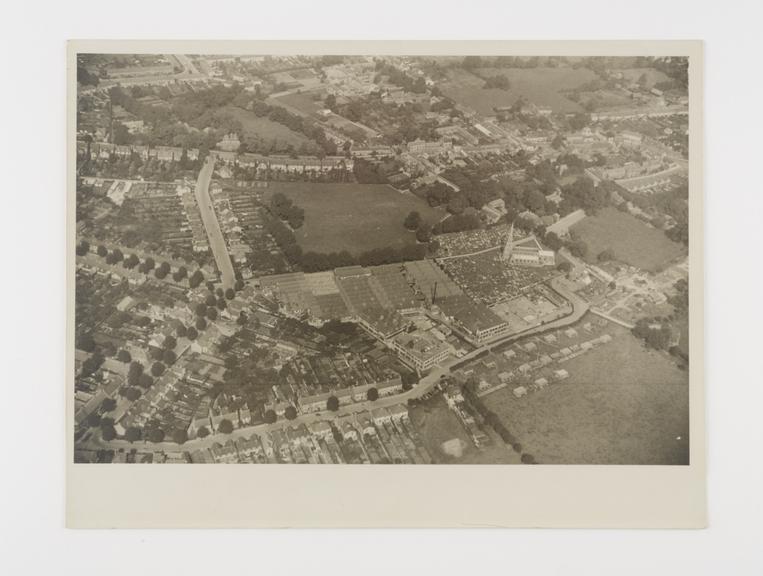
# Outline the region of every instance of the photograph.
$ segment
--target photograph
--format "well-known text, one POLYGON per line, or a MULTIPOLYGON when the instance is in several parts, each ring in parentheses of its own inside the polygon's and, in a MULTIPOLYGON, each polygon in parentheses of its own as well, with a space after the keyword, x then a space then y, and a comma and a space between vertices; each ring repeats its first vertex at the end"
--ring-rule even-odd
POLYGON ((227 54, 83 52, 76 54, 76 189, 74 317, 74 463, 689 465, 689 56, 227 54))

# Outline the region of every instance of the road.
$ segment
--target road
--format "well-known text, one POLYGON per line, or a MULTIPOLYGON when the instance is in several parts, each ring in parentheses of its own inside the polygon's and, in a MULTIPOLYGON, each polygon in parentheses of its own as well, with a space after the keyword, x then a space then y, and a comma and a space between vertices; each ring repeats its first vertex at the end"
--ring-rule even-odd
POLYGON ((192 452, 196 450, 210 448, 215 442, 224 443, 231 439, 249 438, 254 434, 262 435, 281 428, 303 424, 309 424, 322 420, 330 420, 334 418, 398 404, 405 404, 410 400, 419 398, 432 391, 443 375, 449 374, 452 367, 478 355, 487 350, 491 350, 510 341, 514 341, 578 322, 589 309, 588 303, 572 292, 566 289, 558 277, 551 280, 552 287, 571 302, 573 309, 571 313, 565 317, 518 334, 513 334, 477 348, 460 358, 454 358, 443 365, 435 368, 425 376, 411 389, 402 393, 380 398, 375 401, 366 401, 343 405, 335 412, 324 411, 313 413, 300 414, 293 420, 281 419, 271 424, 260 424, 240 428, 227 435, 213 434, 205 438, 193 438, 181 446, 173 442, 150 443, 146 441, 132 444, 122 439, 104 441, 96 431, 88 440, 86 446, 92 450, 108 448, 113 449, 138 447, 148 444, 151 450, 163 450, 169 452, 185 451, 192 452))
POLYGON ((210 155, 205 162, 200 172, 195 189, 195 195, 196 199, 214 258, 221 275, 222 283, 224 288, 233 287, 235 283, 235 274, 233 266, 220 225, 213 207, 211 197, 209 193, 209 187, 214 169, 214 158, 210 155))

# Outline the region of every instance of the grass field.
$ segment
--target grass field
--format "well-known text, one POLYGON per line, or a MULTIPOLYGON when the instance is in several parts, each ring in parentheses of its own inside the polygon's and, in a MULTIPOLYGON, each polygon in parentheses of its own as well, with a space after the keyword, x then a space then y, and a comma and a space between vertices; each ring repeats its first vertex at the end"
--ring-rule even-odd
POLYGON ((550 464, 687 464, 689 459, 689 401, 688 372, 680 370, 667 355, 647 349, 625 329, 613 324, 606 330, 614 337, 613 341, 563 364, 570 375, 568 379, 516 400, 509 387, 485 397, 486 405, 500 415, 523 446, 523 451, 533 454, 538 462, 550 464))
POLYGON ((315 142, 300 133, 293 131, 280 123, 274 122, 265 117, 259 117, 252 112, 235 106, 227 106, 221 110, 231 115, 241 123, 246 136, 255 137, 266 143, 277 140, 279 150, 284 149, 287 145, 291 145, 296 148, 303 144, 307 144, 316 147, 315 142))
POLYGON ((403 194, 386 185, 366 184, 333 184, 294 182, 274 182, 269 185, 268 196, 275 192, 282 192, 305 211, 305 223, 295 232, 297 241, 303 250, 325 253, 347 250, 355 255, 373 249, 391 246, 396 248, 415 243, 415 234, 403 228, 403 222, 409 212, 415 210, 419 212, 424 220, 433 225, 446 214, 440 209, 431 208, 425 200, 411 194, 403 194))
POLYGON ((613 208, 606 208, 594 216, 588 216, 573 226, 570 230, 581 237, 588 245, 588 261, 595 262, 598 254, 609 247, 614 251, 617 260, 647 271, 658 271, 675 259, 686 254, 683 246, 668 239, 662 231, 647 226, 636 218, 613 208))
POLYGON ((323 92, 301 92, 288 94, 271 99, 273 104, 285 105, 286 109, 291 109, 303 115, 310 116, 315 114, 320 110, 325 108, 323 101, 323 92), (313 96, 318 93, 321 97, 316 100, 313 96))
POLYGON ((646 87, 651 88, 657 83, 669 80, 669 77, 663 72, 654 68, 630 68, 621 70, 620 71, 628 82, 638 82, 643 74, 646 76, 646 87))
POLYGON ((583 110, 578 104, 568 99, 561 91, 575 88, 596 78, 596 74, 585 68, 576 69, 561 67, 559 68, 537 68, 525 69, 503 68, 483 68, 478 70, 477 74, 484 77, 496 75, 506 76, 510 82, 510 90, 490 89, 483 89, 484 81, 479 77, 464 70, 456 69, 450 72, 450 80, 443 83, 442 89, 445 94, 456 101, 472 108, 481 114, 492 115, 494 107, 509 106, 523 96, 536 105, 550 107, 555 112, 575 112, 583 110))
POLYGON ((409 410, 410 417, 414 428, 419 434, 424 444, 436 463, 443 464, 516 464, 520 462, 519 455, 504 444, 495 434, 490 434, 494 444, 481 450, 476 448, 464 429, 457 417, 449 408, 441 395, 436 395, 409 410), (443 443, 453 440, 458 438, 463 448, 462 456, 458 457, 447 454, 442 447, 443 443))

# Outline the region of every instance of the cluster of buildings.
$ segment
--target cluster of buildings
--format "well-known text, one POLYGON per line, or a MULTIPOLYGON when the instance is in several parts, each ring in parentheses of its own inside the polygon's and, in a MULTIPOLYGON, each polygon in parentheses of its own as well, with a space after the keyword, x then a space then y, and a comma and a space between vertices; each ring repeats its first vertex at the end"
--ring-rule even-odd
POLYGON ((188 455, 190 461, 196 463, 232 463, 369 464, 398 463, 411 464, 431 463, 433 459, 410 425, 407 408, 400 404, 385 408, 379 408, 338 417, 331 420, 321 420, 311 423, 277 427, 269 431, 228 440, 224 443, 216 442, 210 447, 191 451, 188 455))
POLYGON ((309 172, 322 173, 337 170, 351 172, 354 164, 352 157, 338 156, 327 156, 320 158, 316 156, 263 155, 250 153, 238 153, 233 150, 213 150, 209 153, 218 160, 228 164, 235 164, 241 167, 254 168, 258 174, 264 175, 277 171, 285 173, 302 173, 309 172))
POLYGON ((167 146, 153 146, 133 144, 127 145, 122 145, 106 142, 89 142, 77 140, 77 154, 81 157, 89 155, 92 160, 101 159, 108 159, 112 157, 123 158, 129 158, 134 155, 144 160, 154 158, 161 161, 180 162, 184 157, 192 161, 199 159, 199 150, 195 148, 187 148, 167 146))

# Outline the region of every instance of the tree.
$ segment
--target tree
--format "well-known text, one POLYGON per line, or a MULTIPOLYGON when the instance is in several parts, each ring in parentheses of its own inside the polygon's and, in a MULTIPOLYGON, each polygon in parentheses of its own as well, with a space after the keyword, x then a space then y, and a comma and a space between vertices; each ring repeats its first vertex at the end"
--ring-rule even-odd
POLYGON ((533 455, 528 453, 524 453, 521 457, 521 462, 524 464, 537 464, 533 455))
POLYGON ((293 406, 288 406, 285 411, 285 417, 289 420, 294 420, 297 416, 297 412, 295 407, 293 406))
POLYGON ((116 400, 112 398, 105 398, 101 404, 101 410, 104 412, 109 412, 113 411, 116 407, 116 400))
POLYGON ((612 248, 607 248, 598 254, 597 259, 600 262, 606 262, 615 259, 615 254, 612 248))
POLYGON ((154 377, 158 377, 162 375, 164 373, 165 369, 165 365, 162 363, 157 361, 152 365, 151 369, 151 373, 154 377))
POLYGON ((123 262, 123 266, 128 269, 132 269, 139 264, 139 259, 136 254, 130 254, 123 262))
POLYGON ((206 328, 207 324, 206 320, 202 317, 198 317, 195 323, 195 328, 198 330, 203 330, 206 328))
POLYGON ((186 430, 182 429, 177 429, 173 432, 172 437, 174 442, 181 445, 187 441, 188 437, 186 430))
POLYGON ((139 362, 133 361, 130 365, 128 372, 128 383, 131 385, 136 385, 140 377, 143 373, 144 369, 143 365, 139 362))
POLYGON ((175 352, 172 350, 165 350, 162 358, 163 362, 167 365, 172 365, 177 360, 177 356, 175 352))
POLYGON ((421 217, 418 211, 411 211, 404 220, 404 224, 405 228, 411 231, 417 230, 421 222, 421 217))
POLYGON ((174 350, 177 344, 177 340, 171 335, 167 335, 169 336, 166 336, 162 344, 162 345, 165 350, 174 350))
POLYGON ((138 385, 142 388, 148 390, 153 384, 153 378, 149 374, 143 373, 140 377, 138 381, 138 385))
POLYGON ((131 443, 132 443, 141 439, 142 437, 142 430, 137 427, 132 426, 127 429, 125 437, 131 443))
POLYGON ((232 433, 234 428, 233 424, 230 420, 226 419, 222 419, 218 426, 218 431, 224 434, 228 434, 232 433))
POLYGON ((153 428, 149 433, 148 438, 151 442, 155 443, 162 442, 165 437, 165 432, 160 428, 153 428))
POLYGON ((196 339, 198 337, 198 333, 196 328, 192 326, 188 328, 187 327, 186 336, 187 338, 192 341, 196 339))
POLYGON ((368 401, 376 401, 379 397, 379 393, 377 388, 373 387, 372 387, 368 389, 366 396, 368 401))
POLYGON ((137 400, 142 396, 141 391, 137 388, 133 386, 127 388, 125 395, 128 400, 133 402, 137 400))
POLYGON ((176 331, 176 335, 178 338, 182 338, 187 336, 188 330, 185 325, 181 324, 180 323, 177 327, 176 331))
POLYGON ((195 288, 199 286, 203 281, 204 277, 200 270, 196 270, 189 279, 189 285, 191 288, 195 288))
POLYGON ((218 315, 217 310, 217 309, 213 307, 209 307, 207 310, 206 315, 208 319, 212 321, 216 320, 218 315))
POLYGON ((244 287, 244 283, 243 279, 237 277, 234 287, 236 291, 242 291, 244 287))
POLYGON ((97 248, 97 254, 101 257, 106 257, 108 254, 108 249, 103 245, 99 245, 97 248))
POLYGON ((207 437, 210 433, 207 427, 203 426, 202 426, 197 430, 197 435, 199 438, 203 438, 207 437))
POLYGON ((416 233, 417 242, 426 243, 431 239, 431 230, 432 232, 431 226, 425 223, 421 223, 416 233))
POLYGON ((77 342, 77 348, 86 352, 94 352, 96 347, 96 343, 91 333, 86 333, 81 335, 77 342))
POLYGON ((157 279, 163 279, 169 274, 170 270, 170 265, 165 262, 158 267, 154 270, 154 274, 157 279))
POLYGON ((217 308, 221 311, 226 309, 227 307, 227 303, 225 299, 224 298, 220 298, 216 303, 217 308))
POLYGON ((101 415, 97 412, 93 412, 88 415, 86 421, 87 425, 92 428, 99 427, 101 423, 101 415))
POLYGON ((177 282, 181 281, 182 280, 187 277, 187 271, 186 267, 182 266, 178 268, 178 270, 174 273, 173 274, 173 279, 177 282))
POLYGON ((565 260, 561 262, 557 265, 557 269, 565 273, 569 273, 572 269, 572 266, 570 262, 565 260))
POLYGON ((89 251, 90 250, 90 246, 88 242, 84 240, 77 245, 76 249, 76 253, 78 256, 82 256, 86 255, 89 251))
POLYGON ((235 296, 235 292, 233 288, 229 288, 225 290, 225 298, 229 300, 232 300, 235 296))
POLYGON ((271 409, 268 410, 264 412, 264 419, 265 423, 270 424, 275 423, 277 420, 277 415, 275 411, 271 409))
POLYGON ((117 433, 113 425, 107 425, 102 425, 101 430, 101 434, 102 438, 106 441, 110 441, 116 438, 117 433))
POLYGON ((216 305, 216 298, 214 294, 211 293, 206 296, 204 304, 205 305, 201 305, 197 306, 197 313, 198 313, 203 316, 206 312, 206 308, 200 308, 200 306, 202 306, 206 305, 207 307, 211 307, 216 305), (198 310, 200 310, 201 309, 205 310, 204 311, 204 312, 199 313, 198 310))
POLYGON ((337 397, 333 395, 332 395, 328 398, 327 403, 327 409, 331 411, 337 411, 339 407, 339 401, 337 397))

